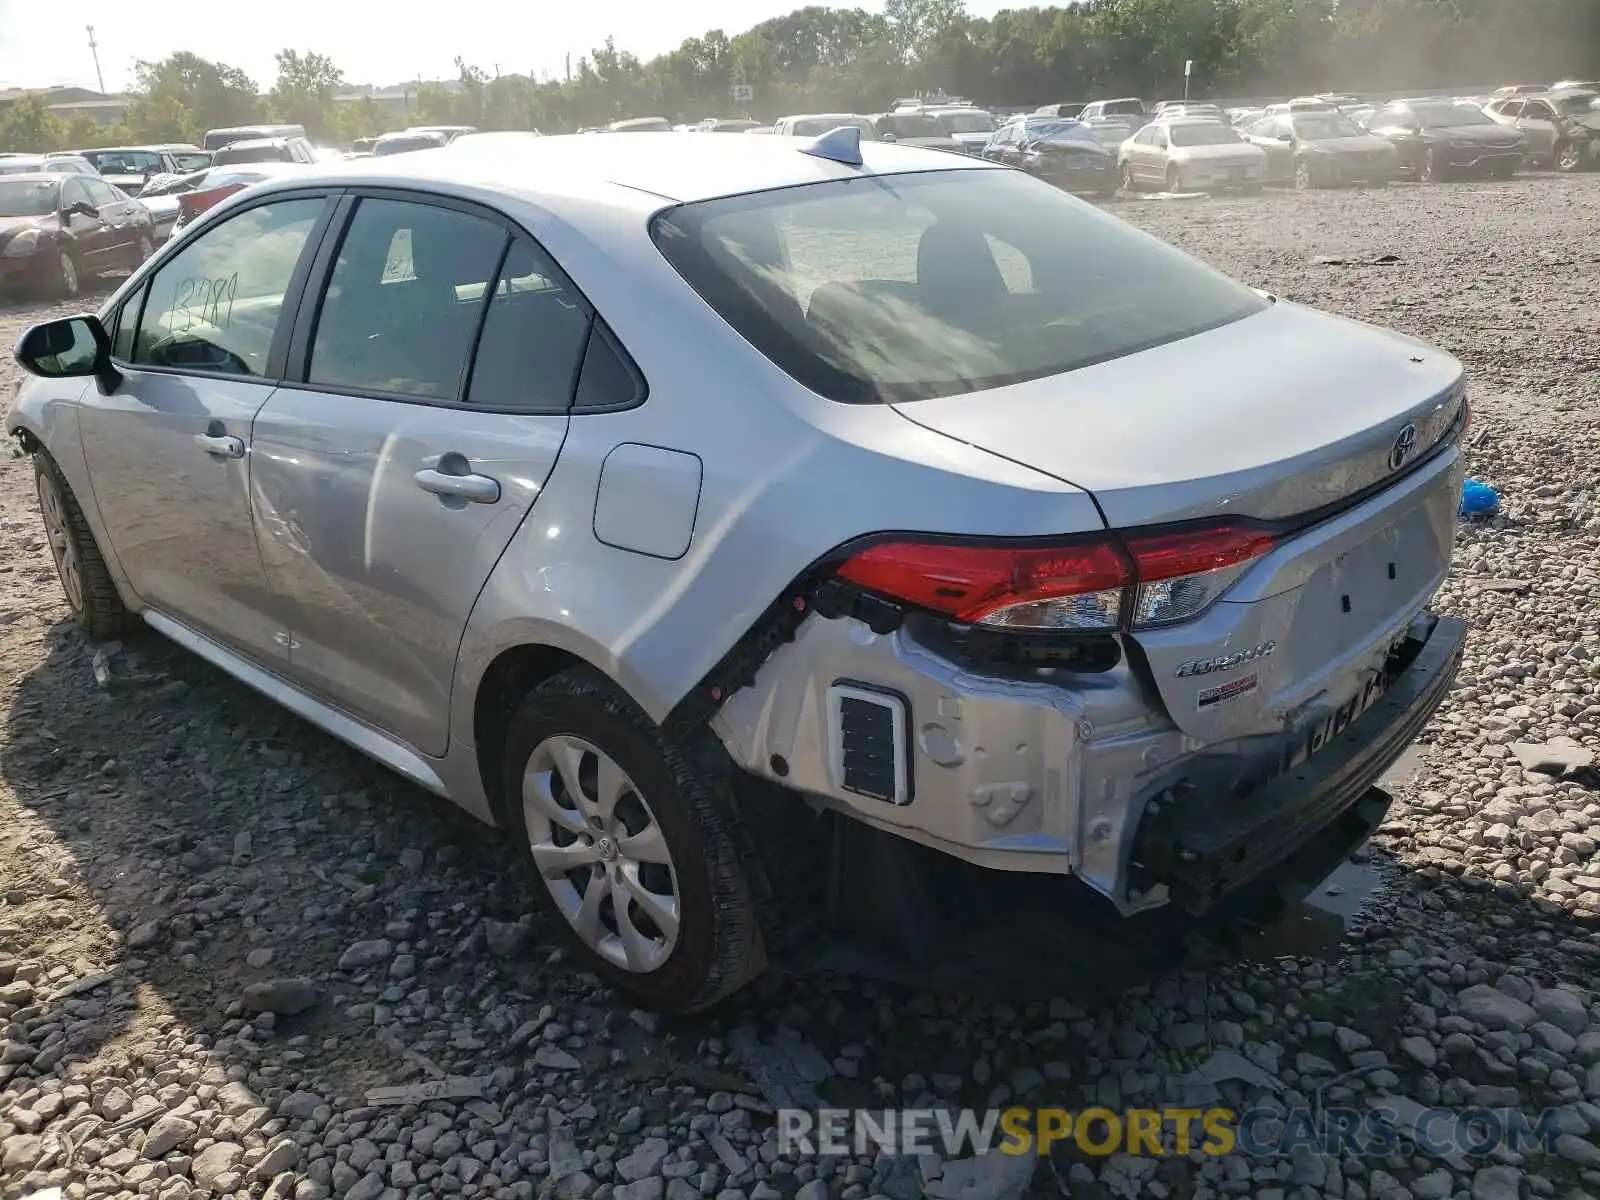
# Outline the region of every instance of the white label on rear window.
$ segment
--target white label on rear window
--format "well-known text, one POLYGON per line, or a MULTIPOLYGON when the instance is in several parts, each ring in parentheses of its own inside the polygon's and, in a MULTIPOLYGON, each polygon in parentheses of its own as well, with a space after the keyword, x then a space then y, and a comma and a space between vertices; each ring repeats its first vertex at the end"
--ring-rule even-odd
POLYGON ((1258 675, 1253 673, 1217 686, 1201 690, 1197 695, 1197 708, 1203 711, 1256 692, 1258 685, 1258 675))

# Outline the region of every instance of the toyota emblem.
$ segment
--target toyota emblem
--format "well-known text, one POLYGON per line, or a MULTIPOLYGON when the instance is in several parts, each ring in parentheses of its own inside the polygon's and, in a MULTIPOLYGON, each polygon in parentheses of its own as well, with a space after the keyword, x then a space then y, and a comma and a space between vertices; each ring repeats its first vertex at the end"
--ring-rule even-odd
POLYGON ((1408 423, 1399 432, 1388 455, 1388 466, 1391 471, 1397 471, 1406 463, 1415 448, 1416 430, 1414 425, 1408 423))

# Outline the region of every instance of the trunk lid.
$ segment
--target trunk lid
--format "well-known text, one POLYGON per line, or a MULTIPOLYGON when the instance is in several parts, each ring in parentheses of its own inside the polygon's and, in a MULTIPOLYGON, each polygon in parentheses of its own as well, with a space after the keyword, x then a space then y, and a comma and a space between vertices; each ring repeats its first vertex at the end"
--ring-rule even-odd
POLYGON ((1280 301, 1259 313, 1206 332, 1066 373, 979 393, 897 403, 896 412, 915 423, 1091 491, 1110 525, 1119 528, 1225 515, 1276 520, 1336 504, 1389 476, 1389 455, 1406 424, 1415 424, 1411 461, 1446 432, 1440 413, 1462 376, 1457 359, 1413 339, 1280 301))
POLYGON ((1134 653, 1175 725, 1204 745, 1254 738, 1260 753, 1240 756, 1252 769, 1322 735, 1372 701, 1390 647, 1441 583, 1449 565, 1461 480, 1461 451, 1444 442, 1459 429, 1461 368, 1455 359, 1413 340, 1280 301, 1260 313, 1205 333, 1059 376, 971 395, 897 404, 905 418, 1074 484, 1093 494, 1112 529, 1227 516, 1281 522, 1279 543, 1243 568, 1217 602, 1195 619, 1130 635, 1134 653))

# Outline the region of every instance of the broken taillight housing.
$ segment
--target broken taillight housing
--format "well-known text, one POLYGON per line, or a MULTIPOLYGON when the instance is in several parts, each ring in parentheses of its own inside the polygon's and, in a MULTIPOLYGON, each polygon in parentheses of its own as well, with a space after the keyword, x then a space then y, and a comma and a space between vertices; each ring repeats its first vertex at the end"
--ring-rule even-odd
POLYGON ((835 570, 838 577, 861 588, 959 622, 992 628, 1034 631, 1089 632, 1147 628, 1189 620, 1206 610, 1241 573, 1276 543, 1273 534, 1240 522, 1225 522, 1184 529, 1069 538, 1047 544, 898 538, 876 542, 847 557, 835 570))

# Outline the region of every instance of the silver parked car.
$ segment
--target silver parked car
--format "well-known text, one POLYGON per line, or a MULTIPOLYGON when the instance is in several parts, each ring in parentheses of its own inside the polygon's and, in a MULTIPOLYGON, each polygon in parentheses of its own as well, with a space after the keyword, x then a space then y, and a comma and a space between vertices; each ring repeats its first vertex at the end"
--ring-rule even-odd
POLYGON ((1020 170, 834 131, 814 140, 479 135, 430 153, 311 167, 228 196, 128 280, 98 312, 34 326, 17 347, 30 380, 5 421, 34 461, 47 536, 72 611, 88 636, 113 637, 138 619, 410 779, 502 828, 586 964, 646 1005, 681 1011, 709 1005, 755 975, 782 926, 781 879, 886 870, 896 854, 1055 877, 1124 915, 1171 904, 1195 913, 1255 885, 1326 872, 1370 833, 1388 806, 1374 784, 1442 701, 1462 652, 1464 625, 1427 609, 1449 568, 1468 414, 1460 363, 1421 342, 1252 290, 1020 170))
POLYGON ((1233 188, 1258 192, 1266 177, 1266 152, 1246 140, 1239 131, 1225 123, 1203 118, 1181 118, 1151 122, 1122 144, 1118 156, 1122 187, 1130 192, 1153 187, 1175 193, 1187 190, 1233 188))

